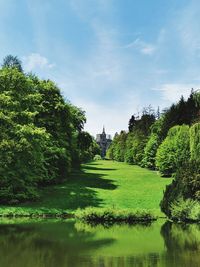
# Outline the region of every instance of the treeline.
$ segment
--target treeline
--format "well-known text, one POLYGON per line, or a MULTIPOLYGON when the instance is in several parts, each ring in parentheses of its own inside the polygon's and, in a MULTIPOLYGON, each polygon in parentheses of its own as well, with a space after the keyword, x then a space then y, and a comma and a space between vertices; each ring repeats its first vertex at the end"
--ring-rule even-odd
POLYGON ((129 122, 129 132, 121 131, 121 134, 116 134, 112 143, 107 153, 107 157, 114 160, 126 162, 154 170, 158 170, 162 176, 167 177, 173 176, 173 182, 166 188, 163 199, 161 203, 161 208, 168 216, 178 219, 182 216, 191 219, 196 219, 197 215, 192 210, 194 206, 199 209, 199 221, 200 219, 200 207, 199 203, 200 199, 200 93, 192 91, 187 101, 182 97, 178 102, 162 112, 156 112, 151 108, 144 109, 142 115, 139 117, 132 116, 129 122), (189 215, 185 216, 186 212, 189 215))
POLYGON ((86 119, 84 111, 65 100, 56 84, 49 80, 41 80, 35 75, 24 73, 20 61, 15 57, 11 56, 7 56, 4 60, 0 73, 0 203, 15 203, 23 201, 36 199, 38 196, 38 190, 40 186, 60 182, 68 177, 72 167, 77 166, 82 162, 92 159, 95 155, 100 153, 99 148, 92 136, 83 130, 86 119))

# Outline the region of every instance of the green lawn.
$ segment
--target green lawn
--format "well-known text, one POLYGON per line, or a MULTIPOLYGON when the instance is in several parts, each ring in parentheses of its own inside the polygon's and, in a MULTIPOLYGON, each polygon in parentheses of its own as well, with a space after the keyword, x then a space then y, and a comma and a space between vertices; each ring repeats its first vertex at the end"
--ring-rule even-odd
POLYGON ((72 212, 79 208, 84 208, 89 206, 96 207, 113 207, 117 209, 130 209, 141 208, 155 210, 160 215, 159 203, 162 198, 164 187, 171 182, 171 179, 161 178, 155 171, 151 171, 127 164, 110 161, 97 161, 83 165, 81 171, 74 172, 66 182, 60 185, 45 187, 41 192, 41 198, 38 202, 22 204, 14 207, 0 206, 0 214, 11 212, 26 213, 34 213, 38 211, 55 212, 64 210, 67 212, 72 212))

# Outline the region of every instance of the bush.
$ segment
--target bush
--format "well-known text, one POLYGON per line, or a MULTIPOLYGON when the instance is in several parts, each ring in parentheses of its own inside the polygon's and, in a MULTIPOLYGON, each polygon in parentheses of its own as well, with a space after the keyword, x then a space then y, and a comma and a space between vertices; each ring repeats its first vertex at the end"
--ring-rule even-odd
POLYGON ((102 159, 100 155, 95 155, 94 158, 95 161, 101 160, 102 159))
POLYGON ((185 200, 182 198, 173 202, 171 205, 170 212, 171 210, 171 218, 176 221, 185 221, 183 222, 190 221, 200 221, 200 202, 196 201, 197 200, 187 199, 185 200))
POLYGON ((176 201, 181 198, 186 199, 191 199, 195 200, 200 201, 200 165, 197 163, 193 161, 189 162, 189 163, 182 167, 177 169, 176 173, 173 176, 173 180, 171 184, 167 186, 166 187, 163 198, 160 204, 161 208, 162 211, 170 217, 171 217, 171 206, 174 201, 176 201))
POLYGON ((76 218, 83 221, 87 223, 96 224, 104 224, 125 223, 129 223, 146 222, 150 222, 156 219, 156 218, 151 212, 144 210, 136 210, 132 211, 126 210, 114 210, 110 208, 92 208, 90 207, 83 210, 77 210, 75 214, 76 218))

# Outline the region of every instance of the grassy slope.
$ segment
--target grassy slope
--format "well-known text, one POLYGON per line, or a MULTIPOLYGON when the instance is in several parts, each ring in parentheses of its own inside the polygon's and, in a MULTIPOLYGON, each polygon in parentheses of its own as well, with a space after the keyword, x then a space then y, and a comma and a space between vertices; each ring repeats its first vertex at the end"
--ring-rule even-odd
POLYGON ((120 163, 109 161, 99 161, 83 165, 81 171, 74 172, 72 176, 66 182, 61 185, 51 186, 44 188, 41 192, 41 198, 38 202, 22 204, 14 207, 0 206, 0 214, 11 212, 16 213, 16 212, 24 214, 24 212, 30 213, 41 212, 56 212, 64 210, 67 212, 76 210, 78 208, 84 208, 88 206, 99 207, 112 207, 121 209, 125 208, 130 209, 140 208, 155 209, 159 215, 159 203, 162 198, 163 192, 165 185, 170 183, 171 179, 160 178, 156 172, 143 169, 137 166, 128 165, 124 163, 120 163))

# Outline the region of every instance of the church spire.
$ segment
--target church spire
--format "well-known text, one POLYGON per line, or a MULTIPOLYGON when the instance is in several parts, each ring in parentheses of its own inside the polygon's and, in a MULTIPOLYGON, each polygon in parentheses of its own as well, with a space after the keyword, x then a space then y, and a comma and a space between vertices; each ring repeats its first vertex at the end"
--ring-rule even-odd
POLYGON ((101 133, 105 134, 105 127, 103 125, 103 132, 101 133))

